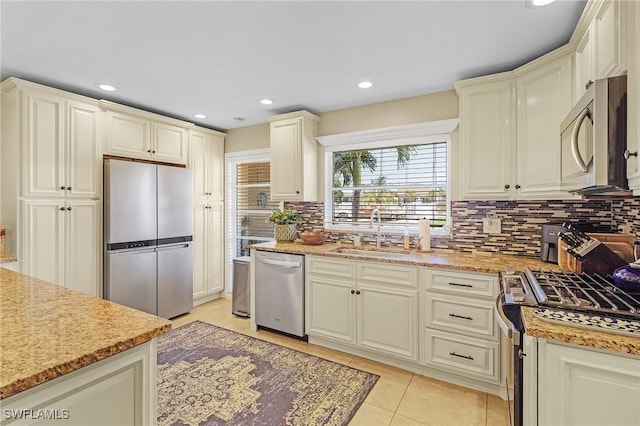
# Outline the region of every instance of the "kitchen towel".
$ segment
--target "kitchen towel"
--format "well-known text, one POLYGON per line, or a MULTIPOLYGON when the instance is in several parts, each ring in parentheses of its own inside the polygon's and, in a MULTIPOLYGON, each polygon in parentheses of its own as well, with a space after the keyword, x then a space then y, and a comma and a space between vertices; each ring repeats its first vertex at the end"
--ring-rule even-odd
POLYGON ((420 251, 430 251, 430 220, 425 218, 419 220, 419 227, 420 251))

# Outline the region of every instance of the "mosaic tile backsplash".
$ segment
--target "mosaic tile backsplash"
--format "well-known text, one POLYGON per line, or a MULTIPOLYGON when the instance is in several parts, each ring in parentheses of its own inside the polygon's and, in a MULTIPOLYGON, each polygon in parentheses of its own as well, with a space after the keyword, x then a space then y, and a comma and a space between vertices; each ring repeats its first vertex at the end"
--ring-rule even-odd
MULTIPOLYGON (((555 223, 568 221, 572 223, 587 222, 606 228, 629 231, 640 238, 640 197, 620 200, 498 201, 453 201, 451 207, 452 222, 450 236, 431 236, 431 248, 467 251, 496 252, 534 257, 539 256, 541 224, 553 222, 555 223), (501 234, 483 234, 482 229, 482 219, 487 217, 500 218, 502 227, 501 234)), ((324 227, 324 203, 286 203, 285 208, 295 210, 303 216, 304 222, 298 226, 300 231, 319 230, 324 227)), ((394 247, 402 247, 402 234, 386 234, 386 245, 394 247)), ((329 240, 350 243, 353 233, 332 232, 329 240)), ((365 232, 364 244, 375 244, 375 236, 365 232)), ((412 239, 417 236, 413 234, 412 239)))

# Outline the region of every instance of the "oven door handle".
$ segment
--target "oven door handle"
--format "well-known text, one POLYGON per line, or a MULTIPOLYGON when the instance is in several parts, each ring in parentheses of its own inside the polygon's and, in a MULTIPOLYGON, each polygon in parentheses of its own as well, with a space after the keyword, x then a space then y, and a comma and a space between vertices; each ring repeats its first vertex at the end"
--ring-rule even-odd
POLYGON ((507 338, 512 339, 515 333, 516 335, 520 334, 513 324, 509 320, 504 313, 501 303, 501 298, 499 295, 496 299, 495 308, 495 317, 498 324, 500 328, 506 336, 507 338))

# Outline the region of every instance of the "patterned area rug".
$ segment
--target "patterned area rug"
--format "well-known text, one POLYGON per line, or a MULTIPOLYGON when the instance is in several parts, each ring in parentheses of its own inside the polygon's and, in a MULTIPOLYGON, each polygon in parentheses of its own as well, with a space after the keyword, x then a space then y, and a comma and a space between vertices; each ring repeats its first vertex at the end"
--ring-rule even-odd
POLYGON ((197 321, 175 329, 159 338, 158 347, 158 425, 347 425, 380 376, 358 370, 294 350, 197 321))

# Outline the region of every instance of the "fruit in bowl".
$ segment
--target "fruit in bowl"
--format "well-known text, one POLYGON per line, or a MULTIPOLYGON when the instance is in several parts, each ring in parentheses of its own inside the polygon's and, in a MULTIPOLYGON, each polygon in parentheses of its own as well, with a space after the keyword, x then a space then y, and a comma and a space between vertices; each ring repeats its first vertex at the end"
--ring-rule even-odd
POLYGON ((304 244, 313 245, 320 245, 324 243, 329 236, 329 232, 319 231, 309 231, 305 232, 300 232, 299 235, 300 239, 302 240, 304 244))

